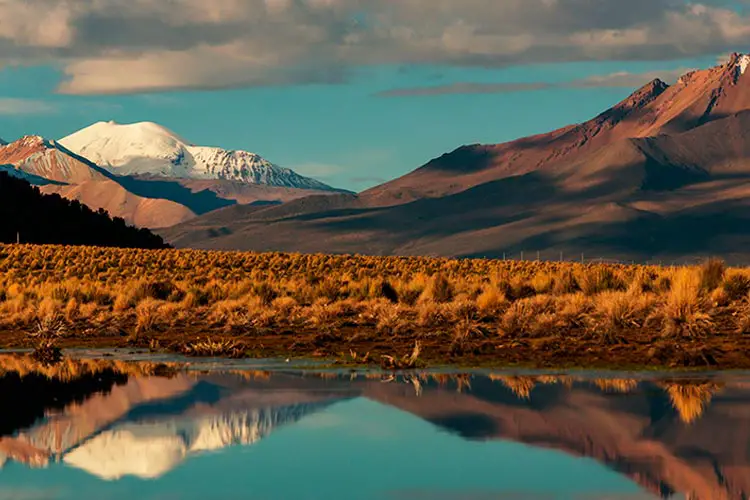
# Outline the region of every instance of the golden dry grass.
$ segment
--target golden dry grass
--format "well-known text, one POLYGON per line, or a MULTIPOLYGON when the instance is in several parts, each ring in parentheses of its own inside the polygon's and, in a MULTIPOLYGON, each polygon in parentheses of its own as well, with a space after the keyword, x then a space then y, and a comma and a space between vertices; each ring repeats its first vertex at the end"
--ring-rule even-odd
POLYGON ((257 332, 303 329, 334 330, 342 327, 367 328, 381 336, 444 335, 454 344, 494 336, 517 337, 564 336, 575 330, 591 333, 606 343, 615 342, 632 331, 650 328, 671 337, 698 337, 710 334, 718 316, 733 318, 737 332, 750 330, 749 310, 750 272, 743 269, 726 269, 718 260, 695 267, 676 268, 555 262, 527 262, 471 259, 461 260, 419 257, 383 257, 226 252, 187 250, 142 250, 88 247, 0 245, 0 330, 32 331, 39 320, 52 317, 65 322, 71 335, 103 331, 125 331, 138 340, 155 331, 165 332, 190 327, 241 335, 257 332))

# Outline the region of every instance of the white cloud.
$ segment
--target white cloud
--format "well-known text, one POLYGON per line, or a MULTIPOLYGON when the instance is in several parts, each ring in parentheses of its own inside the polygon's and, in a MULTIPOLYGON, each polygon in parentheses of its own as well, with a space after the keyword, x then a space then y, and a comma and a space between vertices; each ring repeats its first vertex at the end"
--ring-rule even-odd
POLYGON ((61 63, 67 76, 59 91, 74 94, 153 92, 166 90, 343 81, 354 67, 378 64, 413 64, 430 63, 490 67, 532 63, 614 59, 662 60, 730 51, 745 44, 750 34, 750 17, 732 9, 731 0, 706 0, 702 3, 689 3, 676 0, 175 0, 5 0, 0 2, 0 63, 61 63))

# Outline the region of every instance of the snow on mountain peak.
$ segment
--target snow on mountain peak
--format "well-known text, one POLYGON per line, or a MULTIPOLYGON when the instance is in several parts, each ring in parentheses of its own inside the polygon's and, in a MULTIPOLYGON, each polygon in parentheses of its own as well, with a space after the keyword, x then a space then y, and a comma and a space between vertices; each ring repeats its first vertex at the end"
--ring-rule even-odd
POLYGON ((742 74, 744 74, 747 69, 748 65, 750 65, 750 55, 742 54, 739 58, 737 62, 737 66, 739 67, 741 75, 742 74))
POLYGON ((168 177, 204 179, 227 179, 246 183, 312 189, 332 189, 324 184, 273 164, 256 154, 245 151, 233 151, 215 147, 196 146, 161 125, 151 122, 123 124, 111 121, 96 123, 58 141, 66 148, 117 174, 126 175, 150 175, 168 177))

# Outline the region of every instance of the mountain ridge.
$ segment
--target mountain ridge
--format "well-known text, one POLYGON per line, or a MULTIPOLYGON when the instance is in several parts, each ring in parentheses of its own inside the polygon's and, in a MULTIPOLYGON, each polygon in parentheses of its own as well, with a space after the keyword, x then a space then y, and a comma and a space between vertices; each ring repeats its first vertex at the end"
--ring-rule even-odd
POLYGON ((168 227, 214 210, 240 203, 281 203, 311 194, 326 193, 335 194, 341 191, 332 188, 322 191, 314 189, 286 187, 218 179, 181 179, 158 176, 132 176, 113 173, 93 162, 89 159, 70 150, 58 141, 46 139, 40 136, 28 135, 8 144, 0 145, 0 164, 3 171, 39 186, 44 194, 58 194, 66 198, 80 201, 96 210, 103 209, 114 216, 123 218, 126 222, 140 227, 157 228, 168 227))
POLYGON ((336 206, 309 199, 282 206, 225 215, 223 209, 162 231, 163 236, 178 246, 224 249, 474 257, 490 257, 537 251, 557 256, 562 253, 631 260, 670 259, 714 253, 742 260, 750 240, 744 199, 750 199, 750 136, 743 133, 750 105, 750 79, 746 71, 750 57, 734 53, 725 64, 687 73, 671 86, 656 78, 588 121, 500 144, 462 146, 432 160, 404 176, 368 190, 336 206))

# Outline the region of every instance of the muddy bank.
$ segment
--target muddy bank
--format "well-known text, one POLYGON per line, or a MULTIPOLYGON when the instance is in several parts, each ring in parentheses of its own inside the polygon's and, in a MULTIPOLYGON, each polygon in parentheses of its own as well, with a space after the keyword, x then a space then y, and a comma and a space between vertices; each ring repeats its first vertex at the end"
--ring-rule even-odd
MULTIPOLYGON (((194 356, 210 356, 240 358, 313 358, 330 359, 334 364, 378 366, 389 368, 403 368, 445 365, 465 367, 590 368, 619 369, 750 369, 750 336, 740 335, 729 324, 704 337, 676 339, 664 336, 659 330, 637 329, 621 331, 608 342, 582 328, 551 331, 545 335, 500 336, 490 333, 477 332, 458 341, 448 332, 414 330, 405 334, 387 335, 372 327, 346 327, 323 331, 309 330, 251 331, 240 333, 212 330, 209 325, 175 330, 152 331, 147 334, 133 335, 127 329, 75 332, 56 340, 56 345, 63 348, 145 348, 157 352, 171 352, 194 356), (418 344, 418 353, 413 364, 400 362, 412 355, 418 344)), ((0 331, 0 348, 34 348, 36 343, 24 330, 0 331)))

